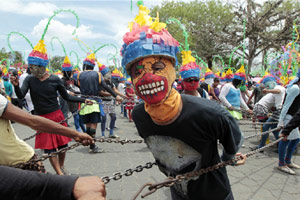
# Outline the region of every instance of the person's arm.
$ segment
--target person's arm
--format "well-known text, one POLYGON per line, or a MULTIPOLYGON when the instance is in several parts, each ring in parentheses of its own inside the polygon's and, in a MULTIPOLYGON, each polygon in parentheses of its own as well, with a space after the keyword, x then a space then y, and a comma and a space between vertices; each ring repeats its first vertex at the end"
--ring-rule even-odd
POLYGON ((241 107, 248 111, 249 109, 249 108, 245 102, 241 94, 240 95, 240 99, 241 107))
POLYGON ((105 189, 105 185, 99 177, 84 177, 80 178, 73 176, 62 176, 49 174, 45 174, 29 171, 23 170, 2 166, 0 166, 0 176, 1 180, 0 185, 0 195, 6 199, 37 199, 50 200, 54 199, 59 200, 86 199, 105 200, 106 193, 105 189))
POLYGON ((112 96, 116 98, 117 96, 117 94, 112 90, 113 89, 109 87, 105 82, 102 77, 101 75, 101 81, 100 86, 105 90, 111 94, 112 96))
POLYGON ((107 97, 112 96, 110 93, 104 90, 100 90, 99 94, 100 92, 100 95, 107 97))
POLYGON ((120 91, 115 87, 113 87, 113 90, 115 93, 123 98, 127 98, 124 94, 120 93, 120 91))
POLYGON ((220 93, 219 98, 225 107, 232 107, 232 105, 227 101, 226 97, 229 91, 231 86, 230 84, 225 84, 227 85, 224 85, 220 93))
POLYGON ((286 136, 288 136, 292 130, 300 126, 300 108, 294 116, 293 114, 293 117, 283 129, 281 133, 282 134, 286 136))
POLYGON ((63 99, 65 99, 67 101, 72 102, 76 102, 85 103, 86 100, 83 98, 81 98, 74 96, 69 95, 66 89, 63 84, 62 80, 58 78, 57 79, 58 83, 59 81, 58 86, 58 90, 63 99))
POLYGON ((263 93, 269 93, 278 94, 282 91, 279 89, 265 89, 264 88, 263 93))
POLYGON ((23 99, 28 91, 29 89, 29 80, 30 76, 27 76, 24 81, 21 88, 19 86, 19 82, 18 78, 14 76, 10 76, 11 83, 13 84, 15 91, 16 95, 19 99, 23 99))
POLYGON ((78 142, 81 142, 86 145, 90 143, 93 143, 93 139, 88 135, 84 133, 80 133, 75 130, 72 129, 50 120, 36 115, 32 115, 11 104, 12 103, 7 103, 6 109, 4 111, 1 117, 5 119, 14 121, 30 127, 31 128, 38 131, 39 132, 45 132, 49 133, 58 134, 72 138, 78 142))
MULTIPOLYGON (((218 112, 220 112, 219 116, 216 120, 216 127, 220 127, 216 129, 216 139, 219 139, 220 142, 223 146, 223 152, 221 158, 222 161, 227 161, 232 159, 237 155, 241 156, 238 152, 244 141, 244 137, 241 131, 237 122, 232 116, 231 114, 227 112, 224 108, 217 108, 218 112)), ((243 160, 239 162, 236 163, 236 165, 244 164, 246 158, 243 154, 243 160)))
POLYGON ((213 86, 211 86, 210 89, 210 94, 212 95, 213 99, 218 100, 220 100, 216 97, 213 86))
POLYGON ((257 88, 255 88, 248 100, 247 103, 248 104, 250 104, 251 101, 254 96, 257 92, 257 88))
POLYGON ((283 127, 284 125, 283 121, 288 111, 294 100, 299 94, 299 87, 292 86, 292 87, 287 89, 287 92, 284 104, 283 105, 279 119, 278 126, 279 126, 283 127))

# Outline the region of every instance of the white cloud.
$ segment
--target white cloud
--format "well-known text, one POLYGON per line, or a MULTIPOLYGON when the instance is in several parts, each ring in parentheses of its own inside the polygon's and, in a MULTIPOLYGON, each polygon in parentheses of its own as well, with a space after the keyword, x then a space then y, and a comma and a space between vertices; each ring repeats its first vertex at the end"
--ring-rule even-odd
MULTIPOLYGON (((47 32, 44 38, 48 40, 55 36, 61 39, 62 41, 67 42, 73 40, 74 36, 72 34, 76 27, 70 24, 64 24, 61 22, 56 20, 52 20, 47 32)), ((80 25, 78 29, 76 31, 76 35, 81 39, 96 39, 106 37, 111 37, 100 33, 96 33, 92 31, 92 26, 80 25)), ((31 34, 36 37, 39 38, 41 37, 48 20, 49 19, 45 18, 40 21, 36 26, 34 26, 31 34)))
POLYGON ((32 16, 51 16, 53 13, 53 11, 58 9, 58 8, 55 4, 44 2, 33 2, 25 3, 19 0, 1 0, 0 3, 0 11, 5 12, 9 12, 15 14, 20 14, 32 16))

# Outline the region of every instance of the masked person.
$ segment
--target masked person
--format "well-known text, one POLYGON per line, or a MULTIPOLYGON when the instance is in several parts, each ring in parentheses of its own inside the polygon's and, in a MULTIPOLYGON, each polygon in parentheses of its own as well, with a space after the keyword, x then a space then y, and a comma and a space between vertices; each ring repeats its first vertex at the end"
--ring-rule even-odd
MULTIPOLYGON (((107 113, 110 117, 109 136, 111 138, 117 138, 118 136, 114 134, 115 123, 117 118, 116 116, 115 107, 115 102, 113 99, 112 95, 106 91, 105 90, 104 88, 100 87, 100 94, 103 98, 102 99, 104 113, 103 113, 101 121, 101 127, 102 137, 105 137, 106 124, 107 118, 107 113)), ((117 89, 117 85, 114 83, 112 81, 111 73, 108 67, 99 63, 97 64, 100 65, 99 70, 104 78, 105 84, 113 91, 117 94, 121 96, 126 98, 126 96, 120 93, 117 89)))
MULTIPOLYGON (((265 88, 263 91, 266 95, 260 99, 260 101, 256 104, 255 105, 253 110, 254 116, 255 116, 259 119, 269 118, 268 119, 266 124, 263 125, 262 132, 266 132, 270 129, 274 129, 277 127, 277 123, 273 122, 278 122, 285 94, 285 88, 282 86, 276 84, 276 78, 272 75, 267 72, 266 73, 263 78, 261 84, 264 84, 265 88), (272 116, 268 117, 268 113, 272 113, 272 116)), ((264 146, 269 135, 270 134, 264 134, 259 145, 255 148, 260 148, 264 146)), ((279 131, 274 131, 273 133, 276 139, 278 139, 279 135, 279 131)))
MULTIPOLYGON (((292 175, 297 175, 293 169, 300 169, 300 166, 292 162, 292 155, 298 145, 300 136, 298 126, 293 129, 290 127, 282 133, 287 136, 285 140, 280 140, 278 147, 278 154, 279 158, 278 169, 282 171, 292 175)), ((284 125, 287 125, 300 108, 300 88, 299 90, 300 84, 300 68, 297 73, 297 77, 292 80, 287 87, 285 100, 279 118, 278 127, 284 127, 284 125)))
POLYGON ((241 67, 234 75, 232 82, 228 83, 225 84, 222 88, 220 93, 219 98, 224 106, 226 107, 234 118, 239 120, 243 118, 242 113, 235 110, 240 110, 241 107, 251 113, 251 112, 247 105, 244 101, 241 94, 239 87, 240 85, 241 87, 242 81, 246 81, 245 69, 244 71, 244 66, 241 66, 241 67))
MULTIPOLYGON (((101 89, 108 91, 112 96, 116 98, 116 101, 121 102, 122 98, 118 95, 108 86, 106 84, 100 72, 94 71, 95 61, 95 55, 96 54, 92 53, 86 57, 83 63, 83 67, 84 71, 79 73, 77 76, 77 84, 80 88, 80 93, 83 95, 98 96, 101 89)), ((100 109, 99 104, 95 104, 92 106, 87 106, 79 112, 82 118, 84 124, 86 124, 86 132, 94 138, 95 138, 96 134, 97 124, 101 122, 100 109)), ((91 144, 89 151, 91 153, 101 153, 105 151, 100 148, 93 144, 91 144)), ((99 99, 90 97, 94 100, 97 101, 99 99)), ((86 105, 81 104, 82 107, 86 105)))
MULTIPOLYGON (((11 82, 13 83, 16 94, 22 100, 30 89, 30 94, 34 107, 35 114, 46 118, 56 122, 60 122, 65 119, 61 110, 60 110, 57 98, 59 93, 66 101, 91 103, 91 101, 76 97, 70 96, 67 92, 60 78, 56 76, 48 74, 46 71, 46 67, 49 61, 46 51, 45 45, 43 40, 40 40, 28 57, 28 63, 32 74, 27 76, 24 81, 21 88, 19 86, 19 82, 17 78, 11 75, 11 82)), ((44 131, 37 134, 35 140, 35 149, 43 149, 46 154, 49 154, 63 148, 67 147, 71 139, 60 135, 50 134, 44 131)), ((67 173, 64 167, 64 164, 66 153, 61 153, 50 158, 50 162, 57 174, 62 175, 67 173)), ((61 125, 68 126, 64 121, 61 125)))
MULTIPOLYGON (((145 6, 139 4, 139 14, 131 24, 131 31, 126 33, 123 38, 124 44, 121 51, 122 55, 122 66, 126 67, 127 74, 131 76, 132 81, 136 94, 145 102, 135 106, 133 113, 133 119, 138 131, 139 135, 144 138, 147 145, 154 157, 160 169, 165 175, 174 177, 176 175, 194 171, 219 163, 221 160, 218 154, 217 142, 218 138, 224 146, 224 153, 221 159, 225 160, 233 158, 242 142, 242 135, 236 122, 229 113, 220 106, 214 102, 205 100, 189 95, 179 94, 172 86, 176 77, 175 68, 177 61, 178 43, 165 28, 165 24, 159 22, 158 16, 154 23, 148 15, 149 11, 145 6)), ((172 199, 212 199, 216 200, 233 199, 233 198, 225 168, 220 168, 215 171, 204 174, 199 177, 194 177, 193 180, 176 183, 171 188, 172 199)))
POLYGON ((183 89, 182 94, 186 94, 196 96, 201 98, 205 98, 209 99, 209 96, 205 89, 199 87, 200 75, 200 69, 198 65, 196 64, 195 59, 192 55, 191 57, 191 51, 182 51, 182 62, 183 60, 182 66, 180 69, 180 76, 182 77, 183 81, 182 80, 183 89))

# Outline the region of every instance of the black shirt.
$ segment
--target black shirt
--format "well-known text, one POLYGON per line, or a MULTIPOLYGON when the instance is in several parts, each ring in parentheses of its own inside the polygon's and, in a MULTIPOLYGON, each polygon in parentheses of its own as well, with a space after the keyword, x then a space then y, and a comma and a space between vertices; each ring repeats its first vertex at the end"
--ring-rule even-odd
POLYGON ((27 200, 36 200, 40 199, 45 200, 70 200, 74 199, 73 194, 72 195, 74 184, 78 177, 68 176, 63 176, 48 174, 44 174, 23 170, 11 168, 10 167, 0 166, 0 192, 1 200, 20 200, 18 199, 27 200))
MULTIPOLYGON (((221 160, 226 160, 232 159, 242 142, 242 136, 238 125, 229 112, 216 103, 205 99, 188 95, 181 95, 183 104, 182 112, 179 116, 172 124, 161 126, 154 123, 148 113, 145 111, 143 103, 136 106, 133 111, 133 119, 138 130, 139 135, 144 138, 147 144, 154 156, 160 170, 168 176, 174 176, 208 167, 220 162, 221 161, 218 151, 217 144, 218 139, 225 149, 221 160)), ((173 186, 179 195, 185 199, 198 200, 217 200, 232 199, 231 189, 225 168, 221 168, 208 173, 188 182, 177 183, 173 186)))
POLYGON ((114 97, 118 96, 113 92, 111 88, 107 86, 103 80, 103 79, 100 72, 98 72, 90 70, 87 70, 80 73, 79 72, 78 78, 77 85, 80 86, 80 90, 82 95, 87 95, 98 96, 100 89, 101 89, 100 86, 110 93, 114 97))
POLYGON ((58 97, 57 90, 63 98, 67 101, 84 103, 85 99, 69 95, 66 90, 60 78, 54 75, 50 75, 48 79, 41 81, 32 75, 28 75, 25 79, 21 88, 18 86, 14 86, 17 97, 21 99, 25 97, 26 93, 30 90, 30 94, 34 107, 35 114, 41 115, 50 113, 55 111, 59 109, 57 97, 58 97))
MULTIPOLYGON (((107 81, 105 81, 106 86, 112 89, 115 88, 116 88, 116 84, 109 80, 107 81)), ((112 96, 104 96, 100 94, 100 97, 101 95, 103 101, 111 101, 113 99, 112 96)), ((105 91, 105 89, 101 84, 100 87, 100 91, 105 91)))

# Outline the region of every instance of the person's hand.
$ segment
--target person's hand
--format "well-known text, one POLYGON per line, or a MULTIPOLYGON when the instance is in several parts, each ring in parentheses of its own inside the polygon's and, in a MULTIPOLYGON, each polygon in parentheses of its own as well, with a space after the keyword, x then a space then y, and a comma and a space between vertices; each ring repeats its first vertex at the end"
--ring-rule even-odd
POLYGON ((69 95, 74 96, 75 96, 75 93, 74 93, 70 91, 69 90, 69 95))
POLYGON ((117 104, 118 103, 122 103, 123 100, 122 97, 121 98, 118 94, 116 97, 117 104))
POLYGON ((267 89, 263 89, 262 92, 263 94, 264 92, 264 94, 268 92, 268 90, 267 89))
POLYGON ((282 136, 283 140, 283 141, 287 141, 288 139, 287 140, 288 135, 285 135, 281 133, 279 136, 280 139, 282 136))
POLYGON ((78 135, 75 137, 74 138, 75 141, 78 142, 82 143, 85 147, 86 146, 94 143, 94 142, 93 138, 89 135, 85 133, 79 133, 78 131, 78 135))
POLYGON ((236 155, 234 156, 242 158, 240 159, 242 160, 238 160, 235 165, 236 166, 242 165, 245 164, 246 160, 246 158, 247 158, 245 154, 240 153, 236 153, 236 155))
POLYGON ((19 81, 17 77, 13 76, 10 76, 10 81, 14 86, 18 86, 19 85, 19 81))
POLYGON ((234 108, 235 107, 231 106, 227 108, 231 111, 235 110, 234 109, 234 108))
POLYGON ((85 104, 89 105, 93 105, 93 101, 89 99, 86 99, 85 102, 85 104))
POLYGON ((279 121, 277 125, 277 128, 281 128, 281 130, 284 126, 284 125, 283 121, 279 121))
POLYGON ((92 200, 90 199, 97 200, 105 200, 106 194, 105 186, 102 180, 98 177, 94 176, 89 176, 91 177, 81 177, 76 180, 73 190, 73 196, 78 200, 92 200))
POLYGON ((246 111, 250 114, 253 114, 253 111, 249 109, 249 110, 246 111))

